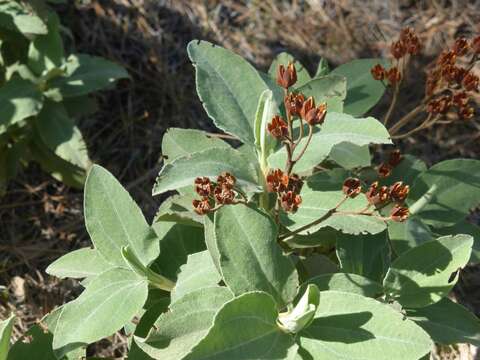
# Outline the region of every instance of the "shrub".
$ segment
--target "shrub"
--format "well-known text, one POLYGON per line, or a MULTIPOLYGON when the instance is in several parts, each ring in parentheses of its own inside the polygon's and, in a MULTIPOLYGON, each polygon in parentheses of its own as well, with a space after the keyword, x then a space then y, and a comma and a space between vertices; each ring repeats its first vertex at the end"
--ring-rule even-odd
MULTIPOLYGON (((373 117, 360 117, 378 102, 386 88, 371 76, 370 69, 383 60, 375 59, 355 60, 330 72, 322 62, 314 79, 287 54, 280 54, 267 74, 259 72, 239 56, 205 41, 192 41, 187 50, 196 69, 197 91, 206 111, 235 147, 218 136, 197 130, 171 129, 163 138, 164 165, 153 188, 153 195, 177 191, 161 205, 152 225, 148 224, 138 206, 115 178, 104 168, 94 165, 85 181, 85 223, 94 247, 80 249, 63 256, 48 267, 47 273, 62 278, 80 278, 85 289, 79 297, 44 317, 45 333, 38 325, 29 330, 30 343, 17 342, 9 351, 8 360, 20 359, 21 354, 46 351, 51 359, 65 359, 84 354, 85 346, 122 329, 130 338, 129 359, 420 359, 429 354, 434 343, 449 344, 468 342, 478 345, 479 321, 470 312, 447 297, 466 263, 478 261, 478 250, 471 250, 479 229, 464 220, 480 198, 480 161, 463 159, 444 161, 429 168, 420 160, 393 150, 376 169, 371 163, 369 144, 392 144, 387 128, 373 117)), ((3 355, 7 350, 12 317, 1 327, 3 355)))
POLYGON ((2 111, 0 122, 0 192, 4 192, 8 181, 15 176, 20 165, 25 165, 30 161, 36 161, 56 178, 72 186, 83 187, 86 172, 91 165, 86 145, 81 133, 75 122, 77 118, 92 114, 96 109, 96 102, 87 94, 111 86, 117 79, 129 77, 123 68, 102 58, 81 54, 66 55, 62 41, 61 32, 68 33, 67 29, 62 29, 58 15, 43 2, 0 1, 0 107, 2 111))

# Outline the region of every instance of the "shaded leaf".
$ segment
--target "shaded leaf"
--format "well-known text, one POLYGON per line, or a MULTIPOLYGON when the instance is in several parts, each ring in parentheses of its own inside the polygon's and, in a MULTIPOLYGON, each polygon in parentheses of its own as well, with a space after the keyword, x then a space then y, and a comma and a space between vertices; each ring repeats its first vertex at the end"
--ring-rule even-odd
POLYGON ((469 262, 472 263, 480 263, 480 226, 470 223, 466 221, 462 221, 451 227, 449 227, 438 229, 434 231, 440 235, 461 234, 467 234, 472 236, 474 240, 472 249, 472 253, 469 262))
MULTIPOLYGON (((408 218, 405 222, 388 222, 388 233, 394 253, 397 256, 423 243, 434 239, 434 237, 428 226, 424 224, 421 220, 413 216, 408 218)), ((458 233, 458 232, 449 232, 449 234, 458 233)))
POLYGON ((340 166, 346 169, 352 169, 360 167, 366 167, 371 165, 371 156, 368 144, 361 146, 346 142, 335 145, 332 149, 328 157, 340 166))
POLYGON ((383 293, 383 288, 381 284, 371 280, 371 279, 352 273, 330 273, 316 276, 307 280, 307 284, 314 284, 318 287, 320 291, 332 290, 352 293, 368 297, 377 297, 383 293))
POLYGON ((465 266, 469 259, 473 242, 472 237, 467 235, 458 235, 456 236, 446 236, 422 244, 405 252, 393 262, 384 280, 384 286, 387 294, 405 307, 417 308, 426 306, 437 302, 447 295, 458 279, 458 275, 451 279, 451 275, 461 267, 465 266))

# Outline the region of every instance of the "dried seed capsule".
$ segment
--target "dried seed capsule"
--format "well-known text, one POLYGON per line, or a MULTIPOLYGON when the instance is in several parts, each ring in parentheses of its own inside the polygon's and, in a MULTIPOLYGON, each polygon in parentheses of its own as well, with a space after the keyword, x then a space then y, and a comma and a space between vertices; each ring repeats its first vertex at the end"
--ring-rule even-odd
POLYGON ((305 100, 304 96, 302 94, 298 94, 290 93, 285 97, 285 101, 286 111, 292 116, 299 116, 300 114, 301 109, 305 100))
POLYGON ((387 187, 385 186, 379 187, 379 185, 378 181, 373 183, 372 183, 369 189, 365 194, 368 202, 373 205, 379 205, 386 202, 389 198, 389 192, 387 187))
POLYGON ((215 186, 213 185, 208 177, 198 177, 194 180, 194 184, 195 192, 198 194, 203 197, 207 197, 213 194, 214 188, 215 186))
POLYGON ((287 137, 288 135, 288 128, 287 124, 283 119, 283 118, 278 115, 275 115, 272 119, 270 123, 267 124, 267 128, 271 135, 276 138, 279 139, 283 139, 287 137))
POLYGON ((476 54, 480 54, 480 36, 477 36, 472 40, 471 47, 474 53, 476 54))
POLYGON ((390 215, 390 219, 396 222, 402 222, 408 219, 409 213, 409 209, 406 207, 395 205, 392 209, 390 215))
POLYGON ((391 53, 394 58, 398 60, 404 56, 405 56, 406 52, 406 47, 403 41, 397 41, 393 43, 392 44, 390 50, 391 53))
POLYGON ((217 178, 217 184, 220 186, 225 187, 229 189, 231 189, 235 186, 236 182, 236 180, 235 176, 234 176, 228 172, 222 172, 217 178))
POLYGON ((270 192, 280 192, 285 191, 288 184, 288 175, 284 173, 281 169, 273 169, 275 170, 270 170, 266 177, 267 186, 267 190, 270 192))
POLYGON ((469 98, 468 94, 464 91, 463 91, 456 93, 453 97, 453 104, 460 108, 465 106, 468 104, 469 98))
POLYGON ((467 39, 463 37, 456 39, 453 48, 453 50, 457 56, 462 56, 466 55, 469 50, 469 45, 467 39))
POLYGON ((403 156, 401 154, 400 150, 396 149, 390 153, 388 163, 391 167, 395 167, 403 160, 403 156))
POLYGON ((442 67, 448 65, 455 65, 457 57, 456 53, 452 50, 448 51, 444 51, 438 56, 437 60, 437 64, 442 67))
POLYGON ((386 77, 392 86, 401 81, 402 76, 400 72, 397 67, 391 67, 386 73, 386 77))
POLYGON ((192 203, 194 210, 197 214, 202 215, 207 214, 212 208, 209 202, 208 198, 205 198, 201 200, 193 200, 192 203))
POLYGON ((403 202, 407 198, 409 191, 409 187, 408 185, 404 185, 403 182, 399 181, 401 182, 396 182, 392 185, 391 185, 389 190, 389 194, 392 200, 396 202, 403 202))
POLYGON ((384 67, 380 64, 376 64, 371 70, 372 77, 376 80, 384 80, 386 71, 384 67))
POLYGON ((392 166, 387 163, 382 163, 377 170, 378 175, 382 178, 384 178, 388 177, 391 173, 393 169, 392 166))
POLYGON ((361 193, 362 188, 361 187, 361 181, 357 178, 348 178, 344 181, 343 185, 342 190, 345 195, 350 198, 354 198, 361 193))
POLYGON ((283 193, 280 200, 281 200, 281 205, 284 211, 289 212, 295 212, 299 209, 298 208, 302 201, 302 199, 300 195, 296 194, 292 191, 288 191, 284 193, 283 193))
POLYGON ((286 89, 287 89, 296 83, 297 79, 297 75, 295 65, 291 62, 287 65, 286 69, 284 65, 279 65, 277 69, 277 83, 282 87, 286 89))
POLYGON ((235 196, 235 193, 229 187, 225 186, 217 186, 214 191, 214 193, 215 199, 218 204, 232 204, 234 200, 235 196))
POLYGON ((472 119, 475 113, 475 112, 474 108, 470 106, 464 106, 466 107, 462 107, 459 111, 459 114, 462 119, 467 120, 472 119))
POLYGON ((479 80, 478 76, 475 75, 470 72, 463 77, 463 79, 462 84, 465 90, 468 91, 478 91, 479 81, 479 80))

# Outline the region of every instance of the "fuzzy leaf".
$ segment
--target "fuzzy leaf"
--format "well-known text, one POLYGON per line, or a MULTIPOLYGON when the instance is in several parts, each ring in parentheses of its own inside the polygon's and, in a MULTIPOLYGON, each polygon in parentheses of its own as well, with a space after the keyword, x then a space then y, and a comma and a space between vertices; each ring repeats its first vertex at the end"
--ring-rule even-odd
POLYGON ((464 235, 446 236, 422 244, 405 252, 393 262, 384 280, 384 286, 387 294, 405 307, 416 308, 426 306, 437 302, 447 295, 458 279, 458 274, 452 278, 452 274, 467 263, 470 257, 473 240, 472 236, 464 235))
POLYGON ((36 14, 23 5, 15 1, 2 1, 0 4, 0 27, 25 34, 47 34, 48 30, 46 25, 42 19, 36 14))
POLYGON ((236 136, 245 143, 254 144, 254 123, 257 104, 261 94, 264 90, 268 89, 265 83, 253 67, 240 56, 228 50, 205 41, 194 40, 189 43, 187 48, 188 54, 196 70, 196 76, 197 92, 207 113, 213 120, 216 126, 226 132, 236 136))
POLYGON ((141 309, 147 298, 148 290, 148 283, 146 279, 138 276, 130 270, 115 268, 99 275, 90 282, 84 292, 75 300, 65 305, 58 319, 54 332, 53 348, 57 349, 69 344, 84 343, 89 343, 97 341, 112 334, 125 324, 141 309))
POLYGON ((365 145, 361 146, 346 142, 334 146, 330 153, 329 158, 339 165, 345 169, 352 169, 356 168, 367 167, 371 165, 371 156, 369 146, 365 145))
POLYGON ((192 226, 200 226, 203 222, 203 216, 199 215, 193 211, 192 201, 198 198, 198 194, 186 194, 182 195, 174 195, 166 199, 160 206, 156 214, 153 222, 162 222, 160 221, 175 222, 192 226))
POLYGON ((237 179, 238 185, 248 192, 259 190, 256 168, 256 164, 251 164, 248 159, 232 148, 227 148, 220 150, 213 148, 187 156, 179 158, 171 163, 165 165, 160 172, 153 188, 153 195, 157 195, 167 191, 189 186, 193 186, 195 178, 201 176, 207 176, 214 179, 223 172, 227 171, 234 175, 237 179))
POLYGON ((189 255, 186 264, 181 266, 177 279, 175 287, 171 294, 172 302, 174 302, 185 295, 194 291, 200 289, 217 285, 222 279, 213 262, 209 252, 207 250, 189 255))
MULTIPOLYGON (((405 222, 388 222, 388 232, 391 244, 395 255, 399 255, 423 243, 435 239, 429 227, 422 222, 416 217, 413 216, 408 218, 405 222)), ((452 231, 447 234, 457 233, 461 233, 461 231, 452 231)))
POLYGON ((413 185, 407 200, 411 213, 416 215, 424 222, 434 227, 442 227, 451 226, 463 219, 468 215, 470 209, 479 204, 480 194, 480 161, 469 159, 455 159, 440 162, 418 176, 413 185))
POLYGON ((328 274, 324 274, 316 276, 307 280, 307 284, 314 284, 318 287, 320 291, 332 290, 352 293, 365 296, 366 297, 377 297, 383 293, 383 289, 382 285, 365 277, 352 273, 332 273, 328 274))
POLYGON ((317 105, 325 102, 327 105, 327 111, 341 113, 343 112, 343 102, 346 96, 346 81, 343 76, 333 75, 329 75, 315 78, 298 88, 298 92, 303 94, 307 98, 311 96, 313 97, 317 105))
POLYGON ((159 253, 158 244, 155 240, 155 235, 146 221, 139 207, 112 174, 98 165, 94 165, 89 173, 85 186, 84 206, 85 210, 85 222, 87 230, 95 247, 99 252, 109 263, 120 266, 126 266, 121 254, 121 248, 128 245, 141 261, 143 265, 147 265, 155 259, 159 253))
MULTIPOLYGON (((358 119, 346 114, 332 113, 327 113, 325 123, 314 134, 310 144, 302 158, 295 166, 294 170, 297 172, 304 172, 310 170, 317 165, 326 159, 335 145, 346 142, 360 146, 371 144, 390 144, 391 140, 387 130, 379 121, 371 117, 358 119)), ((269 165, 273 168, 283 168, 287 158, 286 150, 284 148, 272 154, 268 159, 269 165)), ((294 153, 294 159, 303 147, 306 141, 305 137, 297 147, 294 153)))
POLYGON ((226 303, 216 314, 213 325, 205 337, 184 360, 231 359, 267 360, 287 359, 296 352, 296 345, 294 345, 294 338, 281 330, 276 323, 278 315, 274 299, 265 292, 250 292, 242 295, 226 303))
POLYGON ((169 128, 163 137, 162 142, 162 154, 167 164, 179 158, 209 149, 217 148, 218 149, 230 148, 229 144, 217 137, 212 136, 201 130, 175 128, 169 128))
POLYGON ((423 308, 407 310, 408 317, 414 321, 424 329, 432 338, 435 342, 446 345, 460 343, 469 343, 480 347, 480 320, 463 306, 454 302, 446 297, 438 302, 423 308))
POLYGON ((270 294, 281 308, 292 300, 295 296, 298 283, 298 276, 293 264, 288 258, 283 255, 281 249, 276 243, 278 230, 276 225, 271 218, 258 210, 242 205, 223 207, 216 212, 214 221, 215 231, 215 237, 220 255, 220 265, 225 282, 236 295, 249 291, 256 290, 264 291, 270 294))
POLYGON ((470 258, 469 263, 480 263, 480 226, 470 223, 466 221, 462 221, 451 227, 436 229, 436 233, 440 235, 461 234, 467 234, 472 236, 474 240, 471 257, 470 258))
POLYGON ((10 317, 0 322, 0 360, 6 360, 9 352, 11 335, 15 319, 15 315, 11 315, 10 317))
POLYGON ((384 93, 386 88, 382 82, 373 79, 370 69, 377 64, 381 64, 388 68, 388 62, 382 59, 357 59, 348 63, 341 65, 333 70, 331 74, 343 75, 346 79, 347 85, 347 96, 345 100, 344 112, 356 116, 361 116, 373 107, 380 100, 384 93))
POLYGON ((155 323, 157 329, 151 332, 145 340, 135 337, 135 341, 142 350, 155 359, 170 360, 177 360, 184 359, 186 355, 190 353, 193 347, 199 343, 207 334, 212 325, 215 314, 226 302, 232 299, 232 294, 226 287, 211 287, 197 290, 186 295, 170 306, 170 311, 161 315, 155 323))
POLYGON ((85 278, 99 275, 101 273, 113 267, 110 264, 104 260, 97 250, 89 248, 80 248, 82 249, 75 250, 64 255, 49 265, 45 271, 49 274, 61 278, 85 278))
POLYGON ((405 319, 403 315, 390 307, 375 300, 351 293, 332 291, 324 291, 319 294, 321 300, 313 323, 300 334, 299 344, 304 351, 301 358, 305 360, 310 359, 334 360, 341 359, 357 360, 366 359, 386 360, 397 359, 418 359, 430 351, 433 344, 428 335, 412 321, 405 319))

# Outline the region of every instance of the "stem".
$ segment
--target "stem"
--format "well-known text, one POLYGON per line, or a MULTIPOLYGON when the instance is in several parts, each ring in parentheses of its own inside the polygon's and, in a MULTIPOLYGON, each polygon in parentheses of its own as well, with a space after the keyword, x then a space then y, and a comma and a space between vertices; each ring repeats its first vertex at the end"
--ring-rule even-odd
POLYGON ((432 126, 440 117, 438 116, 430 120, 432 116, 431 114, 430 114, 425 121, 415 128, 401 135, 393 136, 392 135, 392 139, 401 139, 409 136, 417 132, 428 128, 432 126))
POLYGON ((295 160, 293 160, 293 163, 295 163, 299 161, 304 154, 311 141, 313 133, 313 126, 309 124, 309 131, 307 140, 305 145, 295 160))
POLYGON ((392 100, 383 122, 385 126, 386 126, 392 114, 398 99, 399 89, 399 83, 398 81, 395 85, 395 87, 392 100))

